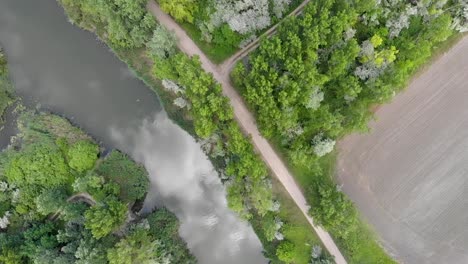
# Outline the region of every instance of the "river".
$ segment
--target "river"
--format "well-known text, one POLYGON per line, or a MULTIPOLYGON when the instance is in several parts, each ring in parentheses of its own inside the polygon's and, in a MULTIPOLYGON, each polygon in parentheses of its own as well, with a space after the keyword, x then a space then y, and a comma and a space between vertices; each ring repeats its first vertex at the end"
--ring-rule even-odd
MULTIPOLYGON (((97 139, 105 147, 122 149, 144 165, 149 172, 152 185, 144 205, 147 210, 162 204, 175 213, 181 222, 180 234, 200 263, 212 264, 217 263, 265 263, 261 245, 251 226, 228 209, 224 189, 213 167, 192 137, 168 119, 155 94, 130 72, 126 65, 117 59, 107 46, 97 40, 95 35, 78 28, 69 23, 61 7, 53 0, 34 1, 20 0, 0 0, 0 43, 8 57, 11 76, 17 92, 26 106, 50 111, 66 117, 97 139)), ((1 136, 3 141, 8 136, 5 130, 1 136)))

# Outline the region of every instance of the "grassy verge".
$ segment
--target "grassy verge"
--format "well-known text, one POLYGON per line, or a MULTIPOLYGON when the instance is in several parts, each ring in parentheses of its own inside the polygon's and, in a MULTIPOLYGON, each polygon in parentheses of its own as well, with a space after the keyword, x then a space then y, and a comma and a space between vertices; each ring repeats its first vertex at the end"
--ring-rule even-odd
MULTIPOLYGON (((375 233, 362 217, 357 210, 357 220, 356 229, 346 241, 338 238, 331 229, 329 231, 346 259, 351 263, 395 263, 378 243, 378 239, 375 233)), ((331 184, 335 184, 335 172, 336 160, 338 153, 336 150, 324 156, 317 161, 321 172, 319 175, 315 169, 302 166, 294 166, 292 162, 287 159, 285 154, 285 150, 281 148, 277 141, 273 140, 275 148, 285 162, 299 184, 307 200, 311 206, 315 206, 320 199, 315 187, 318 182, 331 184)))
MULTIPOLYGON (((273 138, 269 140, 272 144, 275 150, 291 172, 297 181, 308 202, 312 206, 317 205, 320 198, 316 187, 318 183, 335 184, 335 173, 336 159, 338 154, 336 150, 318 159, 317 164, 321 173, 317 173, 317 167, 295 166, 292 161, 288 159, 287 150, 281 147, 281 138, 273 138)), ((346 259, 351 263, 395 263, 387 254, 379 244, 375 233, 362 217, 361 217, 358 211, 356 230, 350 238, 345 241, 340 239, 329 230, 329 231, 346 259)), ((243 94, 243 89, 236 84, 233 80, 232 84, 240 94, 243 94)), ((250 111, 253 111, 249 105, 250 111)))
POLYGON ((443 55, 451 48, 464 38, 462 37, 468 36, 468 33, 459 33, 457 34, 453 34, 446 40, 441 43, 436 47, 435 46, 431 56, 427 61, 427 62, 420 67, 412 77, 408 83, 411 83, 411 81, 418 77, 422 74, 438 59, 443 55))

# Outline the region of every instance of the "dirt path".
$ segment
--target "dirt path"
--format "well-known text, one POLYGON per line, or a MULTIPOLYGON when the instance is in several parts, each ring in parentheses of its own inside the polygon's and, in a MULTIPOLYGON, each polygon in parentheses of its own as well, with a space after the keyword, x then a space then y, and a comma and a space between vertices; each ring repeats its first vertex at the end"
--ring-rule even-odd
POLYGON ((261 136, 255 123, 255 119, 248 110, 242 99, 230 83, 229 73, 211 62, 201 50, 196 45, 179 25, 168 15, 164 13, 154 1, 149 1, 148 8, 161 24, 175 33, 178 39, 178 47, 185 53, 191 56, 195 55, 199 56, 205 71, 212 73, 214 78, 222 85, 223 90, 223 94, 229 98, 234 111, 234 116, 246 134, 250 135, 256 149, 274 174, 278 178, 318 235, 327 249, 329 253, 333 255, 337 264, 345 264, 346 261, 331 237, 327 232, 320 227, 313 224, 313 220, 308 214, 308 206, 304 197, 290 172, 287 169, 285 165, 273 149, 266 139, 261 136))
MULTIPOLYGON (((78 193, 68 198, 66 201, 69 203, 83 202, 88 204, 88 205, 92 206, 96 204, 96 202, 92 196, 90 194, 86 193, 78 193)), ((62 209, 60 209, 56 212, 48 217, 50 221, 55 221, 62 212, 63 207, 62 209)))
POLYGON ((96 202, 92 196, 90 194, 86 193, 78 193, 72 196, 67 199, 67 202, 71 203, 80 202, 84 202, 91 206, 95 205, 96 203, 96 202))
POLYGON ((339 145, 338 175, 346 193, 356 202, 361 212, 375 228, 386 248, 404 263, 468 263, 468 165, 468 36, 466 36, 449 51, 431 65, 428 70, 415 79, 405 92, 399 93, 392 102, 379 108, 376 113, 378 121, 370 123, 371 133, 366 135, 352 135, 344 139, 339 145))

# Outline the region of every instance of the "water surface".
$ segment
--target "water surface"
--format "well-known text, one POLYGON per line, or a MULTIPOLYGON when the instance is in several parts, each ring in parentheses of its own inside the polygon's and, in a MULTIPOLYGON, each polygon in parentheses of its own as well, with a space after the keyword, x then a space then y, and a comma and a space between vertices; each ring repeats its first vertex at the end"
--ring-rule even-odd
POLYGON ((181 221, 180 233, 200 263, 266 263, 261 253, 261 244, 250 226, 240 219, 227 208, 224 189, 213 167, 192 137, 168 120, 155 94, 133 75, 131 71, 110 52, 108 47, 97 40, 95 36, 68 23, 63 11, 54 0, 33 1, 21 0, 0 0, 0 44, 4 49, 8 58, 11 76, 17 92, 27 106, 48 110, 66 117, 89 133, 107 147, 123 149, 146 167, 150 175, 152 185, 145 204, 147 210, 156 205, 165 205, 176 214, 181 221))

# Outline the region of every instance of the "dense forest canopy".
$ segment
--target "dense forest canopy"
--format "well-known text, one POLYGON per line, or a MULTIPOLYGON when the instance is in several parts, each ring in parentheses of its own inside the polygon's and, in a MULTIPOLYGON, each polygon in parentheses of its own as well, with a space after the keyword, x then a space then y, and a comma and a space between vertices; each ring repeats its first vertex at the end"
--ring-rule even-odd
POLYGON ((250 105, 254 106, 263 132, 267 137, 280 137, 284 146, 291 150, 291 157, 297 162, 312 162, 314 156, 322 156, 332 140, 352 131, 365 129, 370 116, 369 105, 385 102, 394 96, 397 91, 403 87, 411 74, 430 57, 434 47, 453 33, 453 19, 450 12, 446 11, 452 6, 440 1, 421 1, 413 4, 399 1, 386 1, 377 5, 374 1, 360 1, 356 2, 327 0, 310 3, 301 17, 288 19, 280 26, 276 35, 265 41, 251 57, 246 65, 240 64, 233 74, 242 88, 244 96, 250 105))
POLYGON ((194 263, 195 259, 189 253, 184 243, 178 236, 178 222, 174 215, 163 208, 159 209, 145 217, 136 214, 133 210, 135 204, 140 204, 145 196, 149 183, 145 169, 120 152, 112 151, 107 157, 99 157, 100 149, 90 137, 61 117, 49 114, 25 112, 21 115, 19 123, 20 133, 10 146, 0 154, 0 262, 9 264, 24 263, 111 263, 120 264, 143 263, 194 263))

